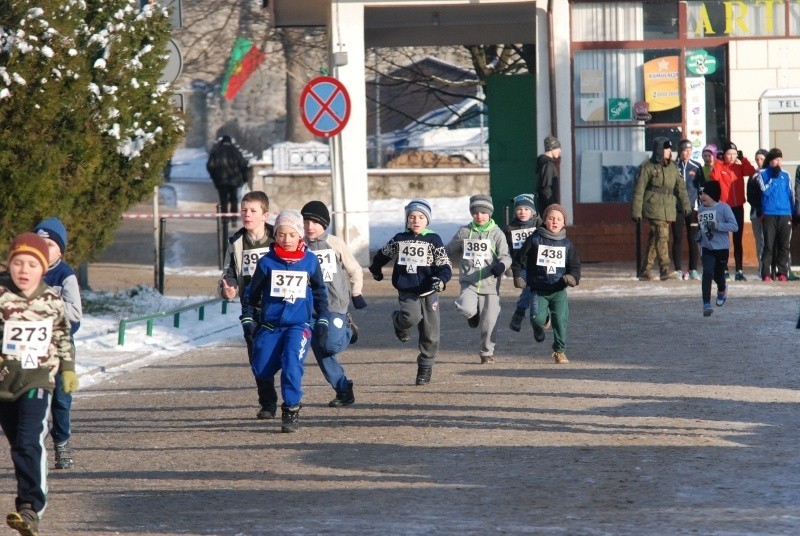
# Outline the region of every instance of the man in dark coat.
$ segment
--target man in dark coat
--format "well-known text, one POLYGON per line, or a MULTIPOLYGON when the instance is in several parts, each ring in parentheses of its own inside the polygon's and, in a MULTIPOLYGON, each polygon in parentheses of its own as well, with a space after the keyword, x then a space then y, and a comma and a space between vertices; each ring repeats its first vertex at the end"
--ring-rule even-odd
POLYGON ((211 150, 206 167, 218 192, 220 201, 220 209, 222 213, 238 213, 238 188, 242 186, 246 180, 249 164, 237 147, 234 145, 230 136, 223 135, 211 150))
POLYGON ((553 204, 558 204, 560 199, 558 167, 555 162, 561 158, 561 143, 555 136, 547 136, 544 141, 544 146, 545 152, 538 157, 537 162, 537 177, 538 181, 537 196, 538 211, 541 215, 547 207, 553 204))

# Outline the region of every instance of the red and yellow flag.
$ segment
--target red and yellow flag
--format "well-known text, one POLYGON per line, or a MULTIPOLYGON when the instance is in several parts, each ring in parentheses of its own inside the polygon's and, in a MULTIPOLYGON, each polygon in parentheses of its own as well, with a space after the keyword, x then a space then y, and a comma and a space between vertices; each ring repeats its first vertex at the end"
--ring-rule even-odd
POLYGON ((235 42, 233 48, 227 71, 222 83, 221 92, 225 99, 232 100, 243 86, 249 77, 265 59, 266 55, 257 48, 249 39, 242 37, 237 37, 235 42))

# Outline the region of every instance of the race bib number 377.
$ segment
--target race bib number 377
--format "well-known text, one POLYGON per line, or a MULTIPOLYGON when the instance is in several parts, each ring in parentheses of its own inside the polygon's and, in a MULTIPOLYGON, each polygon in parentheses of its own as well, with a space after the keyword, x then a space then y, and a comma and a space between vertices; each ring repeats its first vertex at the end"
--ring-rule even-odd
POLYGON ((308 275, 304 272, 283 270, 273 270, 271 273, 270 296, 275 297, 281 297, 288 301, 293 303, 295 299, 306 297, 307 279, 308 275))

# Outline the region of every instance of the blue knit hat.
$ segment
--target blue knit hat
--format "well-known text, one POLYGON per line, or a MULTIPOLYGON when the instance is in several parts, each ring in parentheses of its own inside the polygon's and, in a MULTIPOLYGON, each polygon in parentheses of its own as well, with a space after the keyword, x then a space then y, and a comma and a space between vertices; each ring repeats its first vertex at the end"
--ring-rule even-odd
POLYGON ((413 199, 406 205, 405 210, 406 221, 410 213, 414 211, 420 212, 425 216, 427 220, 427 224, 430 225, 432 217, 432 212, 430 204, 426 200, 422 199, 413 199))
POLYGON ((521 194, 513 198, 514 205, 514 209, 521 207, 526 207, 530 209, 533 213, 536 213, 535 198, 534 194, 521 194))
POLYGON ((60 220, 54 217, 52 217, 42 221, 35 227, 34 232, 43 238, 48 238, 56 242, 62 254, 64 253, 67 245, 67 233, 66 229, 60 220))

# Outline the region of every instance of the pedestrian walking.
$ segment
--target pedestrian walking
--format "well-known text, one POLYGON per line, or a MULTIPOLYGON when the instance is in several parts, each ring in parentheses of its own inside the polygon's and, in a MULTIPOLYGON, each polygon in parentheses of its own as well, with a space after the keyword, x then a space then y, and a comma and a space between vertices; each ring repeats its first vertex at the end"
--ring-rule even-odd
POLYGON ((206 167, 220 198, 220 209, 222 213, 238 213, 238 190, 246 182, 249 164, 239 149, 234 145, 231 136, 223 135, 210 152, 206 167))

